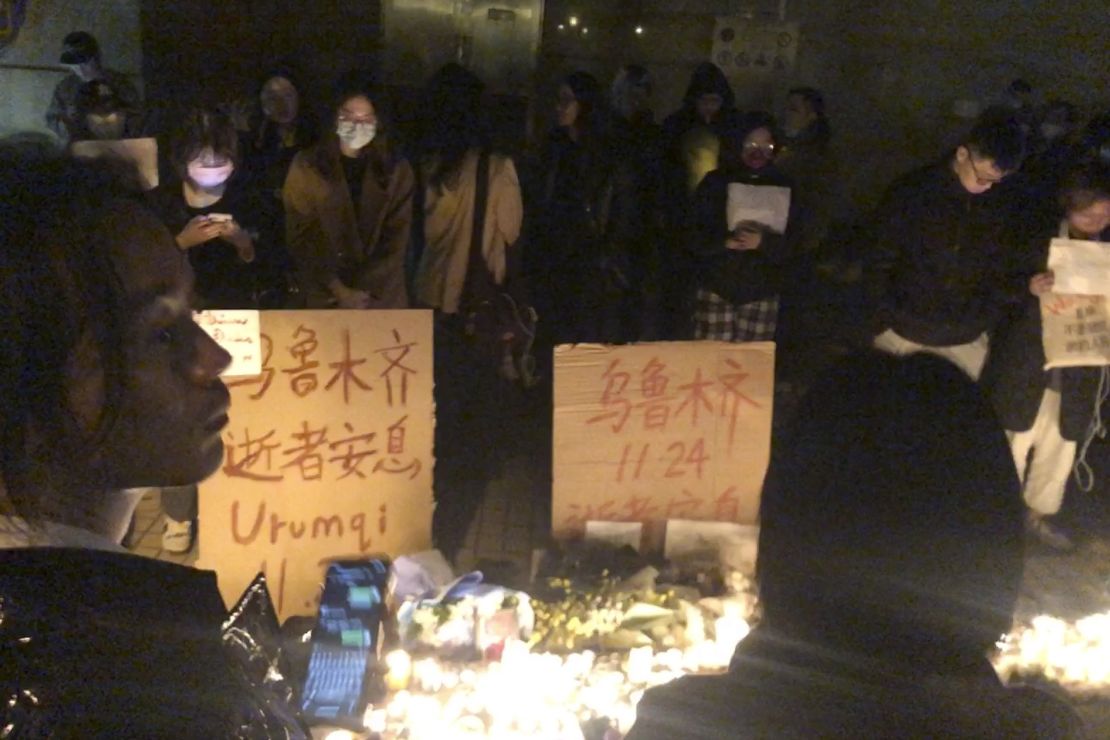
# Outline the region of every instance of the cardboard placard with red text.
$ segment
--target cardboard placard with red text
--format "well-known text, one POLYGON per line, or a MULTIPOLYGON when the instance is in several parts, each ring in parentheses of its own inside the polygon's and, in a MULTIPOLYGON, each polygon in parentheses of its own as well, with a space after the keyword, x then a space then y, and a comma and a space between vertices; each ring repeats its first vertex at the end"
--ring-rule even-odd
POLYGON ((216 570, 225 602, 232 604, 260 570, 265 572, 280 617, 315 614, 325 564, 334 559, 364 557, 381 553, 393 556, 429 548, 432 510, 433 382, 432 324, 430 311, 267 311, 261 313, 262 374, 227 380, 232 396, 229 426, 224 430, 225 454, 222 468, 199 489, 198 567, 216 570))
POLYGON ((1107 297, 1102 295, 1073 295, 1050 293, 1041 297, 1042 337, 1047 369, 1062 367, 1097 366, 1110 365, 1110 312, 1107 305, 1107 297))
POLYGON ((555 348, 553 475, 553 532, 558 539, 582 535, 587 521, 634 521, 657 524, 672 519, 753 523, 757 518, 761 488, 769 458, 773 396, 775 344, 768 342, 743 343, 699 341, 650 343, 620 346, 576 345, 555 348))

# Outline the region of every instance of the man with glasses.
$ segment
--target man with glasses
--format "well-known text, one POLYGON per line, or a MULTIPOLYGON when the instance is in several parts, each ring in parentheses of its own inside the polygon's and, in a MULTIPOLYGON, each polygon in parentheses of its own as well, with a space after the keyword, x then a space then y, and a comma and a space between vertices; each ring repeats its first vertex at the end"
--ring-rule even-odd
POLYGON ((877 305, 874 345, 882 350, 901 355, 924 350, 947 358, 976 380, 986 359, 988 345, 987 332, 997 323, 1007 303, 1020 293, 1007 272, 1008 233, 1013 233, 1017 214, 1016 190, 993 187, 1019 168, 1025 152, 1025 135, 1014 117, 994 110, 985 113, 950 157, 895 181, 877 210, 868 233, 871 241, 867 278, 870 295, 877 305))

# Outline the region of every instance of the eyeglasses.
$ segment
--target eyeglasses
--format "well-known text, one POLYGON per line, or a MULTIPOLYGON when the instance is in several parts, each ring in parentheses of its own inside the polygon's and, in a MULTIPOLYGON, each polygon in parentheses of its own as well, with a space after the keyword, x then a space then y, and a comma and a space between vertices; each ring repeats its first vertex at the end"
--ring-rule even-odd
POLYGON ((758 142, 753 141, 747 142, 743 145, 743 150, 747 152, 761 151, 768 154, 772 154, 776 149, 775 145, 770 143, 766 144, 762 144, 758 142))

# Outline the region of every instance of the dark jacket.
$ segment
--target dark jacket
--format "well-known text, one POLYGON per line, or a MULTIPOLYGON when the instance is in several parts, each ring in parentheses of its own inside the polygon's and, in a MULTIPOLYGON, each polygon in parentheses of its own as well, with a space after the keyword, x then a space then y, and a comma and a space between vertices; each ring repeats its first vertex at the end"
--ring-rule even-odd
POLYGON ((555 128, 549 136, 544 158, 545 185, 540 211, 537 220, 535 264, 549 269, 594 271, 601 253, 602 239, 607 224, 612 198, 610 171, 611 159, 601 140, 573 141, 565 128, 555 128))
POLYGON ((692 151, 704 149, 714 138, 718 141, 736 127, 739 118, 733 91, 720 69, 711 63, 703 63, 696 68, 684 96, 683 107, 666 117, 662 125, 662 170, 664 202, 663 215, 668 226, 673 230, 681 231, 686 226, 690 204, 696 182, 690 166, 695 158, 709 156, 705 151, 692 151), (697 115, 696 102, 704 93, 721 95, 722 105, 716 118, 707 125, 697 115))
POLYGON ((789 257, 792 232, 789 224, 793 219, 793 202, 786 235, 765 231, 758 249, 739 251, 726 248, 725 243, 730 234, 727 221, 728 188, 731 183, 790 188, 790 182, 772 166, 756 171, 742 167, 716 170, 708 174, 699 186, 694 197, 689 248, 698 265, 698 285, 717 294, 735 304, 743 304, 777 295, 781 289, 783 269, 789 257))
POLYGON ((213 573, 127 554, 68 548, 0 549, 0 696, 0 726, 14 726, 13 738, 57 737, 62 738, 304 738, 301 727, 278 718, 251 687, 226 653, 221 640, 221 625, 226 615, 213 573))
MULTIPOLYGON (((1102 369, 1098 367, 1071 367, 1044 371, 1045 362, 1040 303, 1038 299, 1027 293, 1021 304, 991 335, 990 352, 979 382, 987 392, 1004 427, 1012 431, 1026 431, 1032 428, 1045 390, 1055 376, 1061 396, 1060 433, 1066 440, 1083 441, 1096 408, 1098 388, 1102 369)), ((1046 269, 1049 236, 1038 240, 1035 256, 1023 272, 1025 279, 1046 269)), ((1110 232, 1102 235, 1102 241, 1110 241, 1110 232)))
POLYGON ((193 208, 186 203, 180 180, 170 180, 148 194, 148 205, 176 237, 191 219, 198 215, 229 214, 251 236, 255 249, 255 260, 250 264, 239 259, 235 247, 225 240, 217 238, 189 249, 187 253, 196 278, 196 294, 201 308, 232 309, 259 308, 259 295, 276 288, 280 283, 285 261, 277 254, 272 231, 265 218, 262 202, 250 189, 246 180, 237 173, 228 182, 224 195, 219 201, 203 208, 193 208))
POLYGON ((972 195, 962 187, 948 159, 907 175, 892 185, 873 216, 868 233, 870 253, 866 278, 871 298, 876 303, 875 334, 890 328, 908 340, 930 346, 949 346, 967 343, 996 326, 1007 306, 1021 294, 1020 280, 1015 281, 1009 262, 1013 206, 1012 193, 1000 185, 981 195, 972 195))
POLYGON ((915 673, 913 665, 890 665, 874 659, 783 639, 760 627, 739 645, 730 672, 719 676, 687 676, 647 692, 637 707, 637 720, 625 740, 776 738, 904 738, 908 737, 1047 738, 1082 738, 1082 722, 1064 703, 1033 689, 1005 689, 985 658, 974 675, 948 676, 915 673))

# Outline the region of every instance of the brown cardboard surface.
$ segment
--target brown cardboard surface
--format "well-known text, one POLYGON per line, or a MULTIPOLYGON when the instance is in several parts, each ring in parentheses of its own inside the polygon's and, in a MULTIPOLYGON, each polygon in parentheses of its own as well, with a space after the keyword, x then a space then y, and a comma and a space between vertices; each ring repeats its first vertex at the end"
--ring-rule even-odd
POLYGON ((651 343, 620 346, 578 345, 555 348, 553 531, 558 538, 582 535, 586 521, 641 521, 657 528, 667 518, 754 523, 758 512, 759 496, 769 457, 774 375, 774 343, 766 342, 739 344, 701 341, 651 343))
POLYGON ((260 376, 227 381, 233 397, 229 425, 224 433, 225 461, 221 469, 199 489, 198 567, 216 570, 224 600, 231 605, 259 570, 266 571, 279 616, 314 614, 325 562, 383 553, 393 556, 429 548, 432 506, 433 381, 432 325, 429 311, 268 311, 261 314, 263 370, 260 376))
POLYGON ((1047 368, 1083 366, 1100 366, 1110 364, 1110 312, 1107 305, 1107 297, 1100 295, 1072 295, 1048 294, 1041 297, 1042 336, 1047 368))

